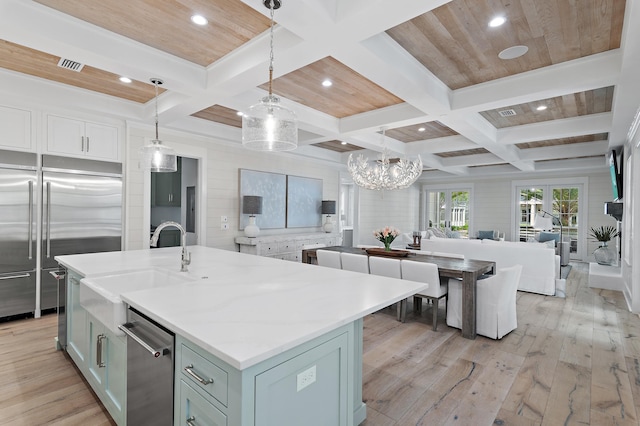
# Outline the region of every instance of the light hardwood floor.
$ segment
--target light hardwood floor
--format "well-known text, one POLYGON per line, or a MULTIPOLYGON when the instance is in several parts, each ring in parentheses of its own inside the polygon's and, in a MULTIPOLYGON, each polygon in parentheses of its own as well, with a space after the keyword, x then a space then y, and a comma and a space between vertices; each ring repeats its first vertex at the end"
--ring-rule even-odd
MULTIPOLYGON (((567 299, 518 292, 518 328, 497 342, 480 336, 474 341, 461 338, 459 330, 448 328, 444 322, 444 308, 440 313, 438 331, 431 331, 431 311, 426 306, 419 318, 408 312, 406 324, 397 323, 393 309, 387 309, 364 318, 364 397, 368 407, 365 426, 450 425, 637 425, 640 406, 640 319, 627 311, 621 292, 592 289, 588 288, 588 265, 575 262, 567 282, 567 299)), ((53 348, 56 329, 55 314, 41 318, 0 323, 0 425, 113 425, 108 416, 66 356, 53 348)))

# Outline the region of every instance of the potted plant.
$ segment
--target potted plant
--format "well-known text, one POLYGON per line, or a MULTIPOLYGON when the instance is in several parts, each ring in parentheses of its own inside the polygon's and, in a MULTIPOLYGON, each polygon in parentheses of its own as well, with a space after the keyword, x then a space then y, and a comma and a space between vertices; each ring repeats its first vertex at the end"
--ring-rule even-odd
POLYGON ((601 242, 601 246, 597 248, 593 253, 597 263, 604 265, 611 265, 617 256, 614 250, 609 248, 607 243, 612 239, 618 236, 619 234, 616 228, 612 226, 601 226, 597 228, 591 227, 590 230, 589 235, 594 239, 601 242))

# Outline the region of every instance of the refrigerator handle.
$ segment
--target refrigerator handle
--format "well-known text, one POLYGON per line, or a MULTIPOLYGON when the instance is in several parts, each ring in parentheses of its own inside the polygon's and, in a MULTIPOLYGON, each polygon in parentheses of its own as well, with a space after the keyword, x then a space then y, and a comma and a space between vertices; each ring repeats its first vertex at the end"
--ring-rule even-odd
POLYGON ((29 191, 28 202, 29 202, 28 215, 28 222, 29 220, 28 227, 28 259, 33 259, 33 180, 28 182, 29 191))
POLYGON ((50 220, 51 212, 51 182, 46 182, 46 227, 45 232, 46 230, 46 257, 50 259, 50 232, 51 218, 50 220))

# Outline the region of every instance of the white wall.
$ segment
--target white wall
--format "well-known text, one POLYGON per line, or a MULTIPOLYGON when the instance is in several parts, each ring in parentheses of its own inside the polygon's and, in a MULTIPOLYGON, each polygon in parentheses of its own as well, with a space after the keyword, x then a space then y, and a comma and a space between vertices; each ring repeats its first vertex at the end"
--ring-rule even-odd
POLYGON ((388 226, 394 227, 406 234, 419 229, 419 187, 415 184, 405 190, 381 191, 359 189, 359 216, 354 226, 359 228, 358 239, 353 245, 363 244, 370 245, 380 244, 373 236, 373 231, 388 226))
MULTIPOLYGON (((244 235, 239 229, 239 169, 241 168, 323 179, 323 199, 338 200, 339 188, 339 173, 337 168, 330 167, 326 164, 285 153, 271 153, 257 152, 245 149, 240 145, 225 144, 212 138, 207 138, 180 132, 160 129, 160 138, 164 144, 176 149, 178 155, 201 159, 202 169, 198 172, 206 174, 206 184, 201 189, 204 195, 206 216, 200 221, 206 225, 205 233, 206 240, 197 242, 203 245, 237 251, 234 237, 244 235), (221 216, 228 216, 229 230, 221 230, 220 224, 221 216)), ((126 249, 138 249, 144 247, 144 239, 142 234, 145 228, 148 240, 147 211, 149 192, 144 172, 139 168, 139 149, 153 138, 153 128, 129 123, 127 127, 127 141, 126 156, 127 160, 126 223, 126 249)), ((322 232, 321 227, 307 228, 262 230, 260 235, 312 232, 322 232)))

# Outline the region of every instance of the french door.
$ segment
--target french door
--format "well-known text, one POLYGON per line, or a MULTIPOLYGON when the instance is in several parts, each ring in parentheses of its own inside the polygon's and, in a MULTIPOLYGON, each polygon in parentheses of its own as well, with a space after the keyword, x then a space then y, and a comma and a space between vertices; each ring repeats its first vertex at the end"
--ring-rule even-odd
POLYGON ((468 238, 469 233, 471 190, 468 188, 455 188, 447 189, 423 187, 424 201, 424 222, 422 229, 430 227, 449 228, 453 231, 457 231, 462 238, 468 238))
POLYGON ((533 184, 523 184, 516 186, 516 200, 517 204, 515 221, 517 225, 515 231, 516 241, 526 241, 534 237, 539 230, 535 229, 534 224, 536 214, 552 218, 553 232, 562 232, 564 241, 570 241, 570 259, 582 259, 584 255, 584 247, 582 235, 586 232, 581 226, 581 212, 584 201, 583 197, 584 189, 582 183, 551 184, 531 183, 533 184))

